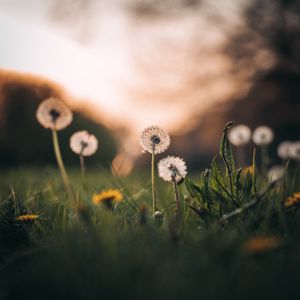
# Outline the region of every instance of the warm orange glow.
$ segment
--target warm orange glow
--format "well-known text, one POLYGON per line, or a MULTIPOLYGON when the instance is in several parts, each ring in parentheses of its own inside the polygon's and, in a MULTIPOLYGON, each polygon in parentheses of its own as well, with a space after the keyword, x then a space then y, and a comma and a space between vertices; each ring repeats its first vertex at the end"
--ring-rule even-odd
POLYGON ((134 164, 133 165, 133 160, 125 154, 124 153, 120 153, 113 159, 112 166, 112 172, 113 174, 117 174, 119 176, 127 176, 132 171, 134 164))
POLYGON ((270 68, 273 59, 266 50, 262 49, 254 60, 253 69, 243 69, 236 73, 232 72, 233 64, 222 51, 230 33, 238 26, 243 26, 237 6, 230 5, 234 13, 223 26, 214 26, 207 16, 210 10, 215 10, 217 6, 207 2, 202 10, 195 13, 191 12, 157 19, 142 19, 107 4, 110 12, 99 10, 99 15, 91 17, 91 35, 76 40, 71 33, 73 23, 63 26, 48 18, 49 0, 33 11, 23 5, 19 6, 6 2, 0 15, 0 30, 3 42, 1 46, 0 68, 40 75, 56 82, 65 88, 73 102, 73 107, 83 107, 86 112, 90 106, 91 115, 106 125, 114 129, 126 129, 125 139, 123 135, 123 150, 137 155, 140 151, 136 141, 141 128, 154 124, 162 126, 172 134, 183 134, 199 123, 199 119, 211 106, 242 96, 250 87, 249 79, 257 68, 270 68))

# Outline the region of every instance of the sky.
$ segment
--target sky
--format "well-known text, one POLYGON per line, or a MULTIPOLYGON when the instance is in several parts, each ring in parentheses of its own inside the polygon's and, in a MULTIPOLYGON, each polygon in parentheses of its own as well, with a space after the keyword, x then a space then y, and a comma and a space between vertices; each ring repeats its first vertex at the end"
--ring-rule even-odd
MULTIPOLYGON (((68 33, 65 27, 53 24, 48 16, 48 12, 51 1, 6 1, 0 0, 0 37, 6 42, 1 44, 0 67, 33 74, 42 75, 57 82, 67 89, 71 94, 78 98, 87 98, 89 102, 94 102, 107 112, 115 111, 120 99, 115 84, 124 75, 124 69, 128 70, 126 54, 122 31, 122 27, 118 24, 119 18, 111 22, 115 28, 110 28, 110 33, 106 32, 101 43, 96 42, 89 45, 83 45, 68 33)), ((104 28, 99 34, 103 35, 104 28)))
POLYGON ((230 35, 239 27, 245 26, 241 14, 243 1, 204 1, 199 10, 187 10, 154 17, 136 15, 128 7, 137 0, 94 1, 48 0, 0 0, 0 68, 42 76, 61 84, 73 99, 84 105, 88 104, 99 116, 99 121, 112 128, 124 128, 130 132, 130 137, 126 136, 127 143, 124 144, 124 150, 131 145, 142 128, 154 124, 162 126, 172 133, 183 133, 195 126, 202 114, 210 107, 246 93, 250 83, 246 80, 252 70, 243 73, 243 77, 231 74, 232 64, 222 51, 230 35), (215 18, 223 22, 218 23, 215 18))

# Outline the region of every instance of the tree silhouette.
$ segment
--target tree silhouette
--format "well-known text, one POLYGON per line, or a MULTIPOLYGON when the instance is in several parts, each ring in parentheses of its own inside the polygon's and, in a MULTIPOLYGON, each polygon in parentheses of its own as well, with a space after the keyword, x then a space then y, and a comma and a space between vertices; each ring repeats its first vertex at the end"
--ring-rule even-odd
MULTIPOLYGON (((22 164, 34 165, 47 163, 51 164, 55 163, 55 158, 53 153, 53 149, 50 131, 43 128, 38 123, 35 116, 37 107, 40 101, 50 96, 59 96, 59 93, 52 88, 46 85, 40 86, 30 85, 26 85, 16 82, 9 82, 2 85, 2 104, 1 115, 2 121, 0 125, 1 134, 0 137, 0 167, 14 166, 22 164)), ((88 159, 88 164, 109 164, 116 153, 116 143, 111 134, 107 129, 102 126, 91 121, 80 114, 75 113, 73 122, 69 127, 59 133, 62 150, 66 163, 71 164, 78 163, 78 157, 69 149, 69 139, 72 133, 78 130, 87 130, 96 135, 99 140, 99 149, 96 154, 88 159)))

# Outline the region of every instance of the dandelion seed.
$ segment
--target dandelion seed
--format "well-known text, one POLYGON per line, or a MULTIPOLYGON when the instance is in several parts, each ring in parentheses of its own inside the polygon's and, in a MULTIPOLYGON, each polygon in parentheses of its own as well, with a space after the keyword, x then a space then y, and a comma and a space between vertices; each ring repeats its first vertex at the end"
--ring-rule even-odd
POLYGON ((251 138, 251 131, 249 127, 245 125, 236 125, 238 126, 234 126, 229 132, 229 133, 228 137, 230 142, 235 146, 239 147, 244 146, 249 143, 249 142, 251 138))
POLYGON ((300 161, 300 141, 296 141, 298 142, 293 142, 290 146, 290 156, 292 159, 300 161))
POLYGON ((155 218, 159 218, 159 219, 163 217, 163 215, 161 211, 156 211, 154 214, 155 218))
POLYGON ((170 144, 170 138, 168 134, 164 130, 157 126, 152 126, 145 128, 142 132, 140 136, 140 142, 142 147, 145 152, 149 152, 152 156, 151 165, 151 174, 152 192, 152 196, 153 216, 157 208, 156 198, 155 179, 155 155, 163 152, 167 150, 170 144))
POLYGON ((300 192, 297 192, 295 193, 291 196, 287 198, 286 199, 284 202, 284 206, 288 208, 289 207, 295 206, 300 204, 300 192))
POLYGON ((85 177, 86 168, 85 167, 85 162, 84 157, 93 155, 97 150, 98 146, 98 141, 96 137, 86 131, 78 131, 71 136, 70 141, 70 147, 75 154, 79 155, 80 161, 80 165, 83 178, 84 177, 85 177))
POLYGON ((268 172, 268 178, 271 183, 273 183, 282 179, 285 173, 285 168, 283 166, 279 166, 279 165, 277 166, 273 166, 268 172))
POLYGON ((246 159, 245 150, 243 146, 247 145, 251 139, 251 129, 247 126, 242 124, 240 125, 235 126, 229 131, 228 138, 230 142, 230 143, 237 147, 237 159, 240 166, 243 166, 247 164, 246 159))
POLYGON ((72 122, 73 116, 72 111, 61 101, 55 98, 49 98, 41 102, 37 110, 36 115, 37 119, 42 126, 49 129, 56 130, 61 130, 65 128, 72 122))
POLYGON ((100 205, 98 204, 103 203, 105 204, 107 208, 112 209, 113 209, 113 203, 118 203, 122 201, 123 199, 123 195, 119 190, 115 189, 107 189, 109 190, 105 190, 97 194, 94 194, 92 198, 92 202, 96 205, 100 205))
POLYGON ((280 158, 284 160, 286 160, 290 158, 290 151, 292 144, 290 141, 285 141, 281 143, 280 143, 277 149, 277 153, 280 158))
POLYGON ((255 130, 252 137, 253 141, 256 145, 260 147, 261 157, 261 171, 264 177, 265 176, 267 175, 267 169, 270 164, 270 159, 268 151, 268 145, 273 141, 274 135, 273 131, 270 127, 266 126, 260 126, 255 129, 255 130))
POLYGON ((140 140, 142 148, 146 151, 150 153, 154 152, 154 154, 157 154, 165 152, 168 148, 170 144, 170 138, 169 136, 164 130, 157 126, 151 126, 144 129, 141 134, 141 138, 140 140))
POLYGON ((154 216, 154 218, 157 223, 157 224, 162 225, 164 220, 164 214, 160 211, 155 211, 154 216))
POLYGON ((256 128, 253 134, 253 141, 256 145, 260 146, 264 146, 268 145, 273 141, 274 137, 274 133, 272 129, 270 127, 266 126, 260 126, 256 128))
POLYGON ((60 170, 63 181, 66 189, 69 196, 75 204, 76 198, 74 192, 70 184, 67 172, 64 165, 60 149, 57 131, 63 129, 68 126, 71 122, 73 118, 72 112, 64 103, 59 100, 55 98, 48 98, 41 103, 38 107, 36 114, 37 119, 40 124, 44 127, 52 130, 52 137, 54 149, 55 154, 58 166, 60 170))
POLYGON ((24 215, 20 215, 16 217, 16 220, 22 222, 26 223, 27 222, 31 222, 39 218, 39 215, 35 214, 26 214, 24 215))
POLYGON ((74 153, 84 156, 90 156, 94 154, 97 150, 98 146, 98 141, 96 137, 92 134, 91 134, 86 131, 78 131, 73 134, 70 139, 70 147, 74 153))
POLYGON ((172 182, 175 196, 176 208, 176 213, 177 221, 179 222, 182 220, 180 202, 177 184, 180 182, 184 179, 187 174, 187 170, 185 162, 181 159, 182 158, 171 156, 169 156, 159 161, 158 165, 158 169, 159 175, 162 179, 168 182, 172 182))
POLYGON ((181 158, 172 156, 169 156, 159 161, 158 165, 158 169, 159 175, 162 179, 168 182, 172 182, 174 179, 177 183, 179 182, 183 179, 184 179, 187 174, 187 168, 185 163, 181 158))

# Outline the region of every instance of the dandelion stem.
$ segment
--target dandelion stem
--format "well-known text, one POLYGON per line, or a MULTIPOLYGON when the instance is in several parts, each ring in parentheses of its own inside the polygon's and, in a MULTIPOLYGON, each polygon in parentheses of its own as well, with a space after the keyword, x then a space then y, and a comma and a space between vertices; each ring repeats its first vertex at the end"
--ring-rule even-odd
POLYGON ((261 147, 261 170, 263 177, 266 174, 268 165, 269 165, 268 148, 268 147, 264 145, 262 146, 261 147))
POLYGON ((61 153, 58 139, 58 135, 56 130, 52 130, 53 143, 55 155, 56 157, 57 163, 59 167, 63 181, 69 197, 70 198, 74 201, 75 204, 76 200, 76 199, 73 191, 70 184, 69 180, 63 161, 61 153))
POLYGON ((155 181, 155 157, 154 148, 152 151, 151 172, 151 176, 152 188, 152 197, 153 211, 153 215, 154 215, 157 208, 156 200, 156 196, 155 181))
POLYGON ((175 177, 173 177, 172 180, 174 192, 175 196, 176 208, 177 213, 176 211, 178 221, 181 221, 181 212, 180 205, 179 194, 176 179, 175 181, 175 177))
POLYGON ((245 147, 238 147, 237 150, 238 163, 239 167, 241 167, 242 168, 247 166, 247 164, 245 152, 246 151, 245 147))
POLYGON ((85 178, 86 174, 85 160, 83 155, 81 153, 79 157, 80 159, 80 165, 82 177, 85 178))

